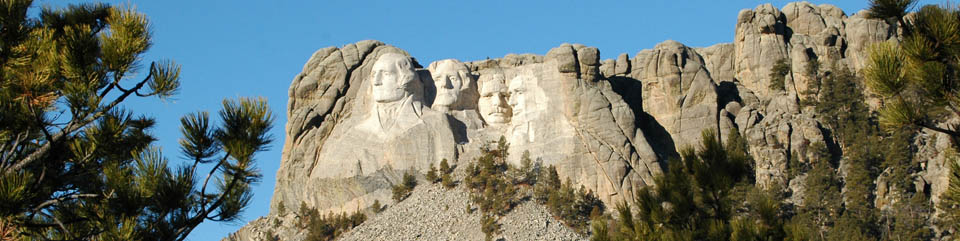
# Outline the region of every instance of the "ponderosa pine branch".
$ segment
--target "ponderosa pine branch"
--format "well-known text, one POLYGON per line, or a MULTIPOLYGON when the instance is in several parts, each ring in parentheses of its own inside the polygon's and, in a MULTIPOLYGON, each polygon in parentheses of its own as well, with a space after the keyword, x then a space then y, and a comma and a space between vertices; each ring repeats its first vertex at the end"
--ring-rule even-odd
POLYGON ((98 194, 70 194, 72 195, 68 195, 54 199, 46 201, 42 203, 33 209, 34 212, 38 212, 44 208, 48 207, 49 206, 57 204, 63 201, 72 199, 89 198, 93 198, 100 197, 100 195, 98 194))
POLYGON ((206 178, 201 192, 201 201, 200 210, 195 217, 190 218, 186 221, 187 225, 178 229, 175 235, 178 241, 182 241, 186 238, 186 234, 190 233, 196 226, 200 224, 203 220, 208 218, 209 213, 211 213, 222 204, 227 194, 231 192, 235 188, 241 174, 240 172, 235 173, 227 186, 222 190, 220 195, 215 199, 216 201, 208 207, 206 204, 207 199, 205 193, 205 189, 212 175, 213 171, 217 170, 223 163, 227 161, 228 153, 223 160, 218 163, 206 178))
POLYGON ((153 76, 153 70, 147 76, 134 87, 132 89, 125 91, 113 101, 99 110, 91 114, 89 112, 86 117, 72 120, 66 127, 52 137, 39 148, 35 150, 22 160, 4 169, 2 174, 6 175, 20 170, 26 166, 38 160, 49 152, 52 148, 54 143, 58 143, 64 140, 69 135, 93 122, 121 103, 130 95, 137 90, 143 87, 153 76))
MULTIPOLYGON (((17 134, 17 136, 11 143, 8 150, 3 154, 2 159, 0 159, 0 169, 5 169, 8 165, 12 164, 10 158, 14 156, 14 152, 20 147, 21 143, 27 138, 28 134, 26 132, 22 132, 17 134)), ((8 143, 4 143, 4 146, 0 150, 5 149, 7 144, 8 143)))
POLYGON ((939 127, 938 126, 923 122, 919 122, 915 125, 925 128, 938 132, 952 136, 960 136, 960 132, 943 128, 939 127))

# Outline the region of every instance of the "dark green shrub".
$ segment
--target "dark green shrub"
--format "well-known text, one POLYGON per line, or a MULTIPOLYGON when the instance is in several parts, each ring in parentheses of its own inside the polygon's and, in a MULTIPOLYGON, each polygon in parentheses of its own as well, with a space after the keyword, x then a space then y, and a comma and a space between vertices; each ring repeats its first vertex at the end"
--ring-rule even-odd
POLYGON ((376 199, 372 205, 371 204, 371 209, 372 209, 374 213, 379 213, 382 211, 383 207, 383 205, 379 202, 378 198, 377 201, 376 199))
POLYGON ((769 77, 770 81, 768 88, 773 91, 781 91, 785 90, 785 81, 786 75, 790 74, 791 67, 786 58, 778 60, 772 67, 769 77))
POLYGON ((399 202, 405 199, 413 190, 417 184, 416 179, 411 172, 406 172, 403 177, 401 183, 397 184, 392 187, 392 193, 393 193, 392 197, 395 202, 399 202))
POLYGON ((436 183, 441 180, 439 175, 438 177, 437 170, 433 164, 434 163, 430 163, 428 171, 425 177, 427 180, 428 181, 432 183, 436 183))
POLYGON ((348 216, 346 213, 336 214, 319 215, 317 211, 314 208, 306 218, 308 219, 306 227, 307 235, 304 241, 327 241, 334 240, 342 234, 359 225, 365 221, 367 217, 361 212, 357 212, 348 216))
POLYGON ((494 215, 490 215, 485 213, 481 219, 481 229, 485 236, 485 240, 492 240, 496 235, 500 234, 501 230, 496 218, 494 215))

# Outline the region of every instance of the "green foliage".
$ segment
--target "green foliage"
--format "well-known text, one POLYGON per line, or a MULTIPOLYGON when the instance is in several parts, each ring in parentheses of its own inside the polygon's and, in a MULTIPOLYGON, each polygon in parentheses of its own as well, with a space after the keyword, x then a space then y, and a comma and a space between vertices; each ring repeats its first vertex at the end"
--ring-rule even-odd
POLYGON ((885 19, 892 18, 899 19, 904 17, 907 11, 915 4, 915 0, 870 0, 870 5, 868 9, 867 16, 870 18, 881 18, 885 19))
POLYGON ((511 168, 506 162, 507 154, 506 150, 508 147, 503 137, 496 144, 496 148, 483 147, 482 150, 483 155, 477 159, 476 164, 471 163, 468 167, 466 176, 464 180, 467 185, 475 194, 472 198, 482 212, 500 216, 509 212, 519 201, 517 185, 513 185, 514 181, 505 173, 511 168))
POLYGON ((894 130, 904 126, 918 126, 947 134, 955 138, 960 136, 955 127, 938 127, 937 123, 947 118, 960 116, 960 85, 958 81, 960 68, 958 60, 960 52, 960 9, 955 5, 928 5, 921 8, 908 20, 907 11, 914 5, 914 1, 906 0, 877 0, 871 2, 869 16, 898 23, 903 31, 902 41, 897 45, 885 42, 874 44, 870 49, 870 54, 864 72, 869 87, 883 97, 886 104, 880 111, 880 123, 888 130, 894 130))
POLYGON ((859 85, 860 80, 850 71, 845 67, 837 67, 835 72, 823 79, 821 95, 821 99, 830 101, 822 101, 817 103, 816 107, 816 111, 820 113, 821 119, 830 129, 834 131, 840 142, 848 147, 855 141, 865 137, 875 135, 873 125, 868 108, 865 103, 863 94, 859 85))
POLYGON ((808 79, 806 89, 799 94, 803 95, 803 99, 801 103, 804 106, 810 106, 815 105, 818 101, 818 96, 821 86, 820 63, 817 59, 812 58, 807 61, 805 69, 805 74, 808 79))
POLYGON ((551 165, 541 170, 537 182, 534 187, 534 200, 541 204, 545 205, 550 213, 580 233, 585 233, 588 229, 590 220, 603 214, 605 206, 593 192, 581 186, 580 188, 574 188, 569 178, 566 182, 561 183, 555 167, 551 165))
POLYGON ((880 164, 882 169, 887 170, 889 179, 889 188, 906 192, 915 192, 914 186, 911 180, 910 174, 920 171, 918 165, 914 165, 913 144, 913 133, 916 133, 915 128, 909 129, 900 129, 896 131, 882 141, 883 149, 883 162, 880 164))
POLYGON ((590 239, 592 241, 608 241, 612 240, 608 223, 607 218, 602 215, 596 217, 590 221, 591 225, 592 235, 590 239))
POLYGON ((771 73, 769 74, 770 82, 768 88, 773 91, 785 91, 785 77, 789 74, 791 69, 790 65, 785 58, 779 60, 775 62, 771 69, 771 73))
MULTIPOLYGON (((464 182, 474 193, 472 202, 484 215, 483 228, 489 239, 499 232, 499 226, 495 220, 507 213, 522 200, 530 197, 522 195, 520 188, 533 188, 535 200, 541 204, 545 204, 550 212, 569 226, 574 228, 581 233, 585 233, 589 227, 590 218, 602 215, 604 210, 604 205, 594 193, 583 187, 574 188, 569 180, 565 183, 561 183, 556 168, 552 166, 538 170, 526 151, 521 158, 521 167, 514 167, 506 163, 508 145, 503 137, 497 142, 493 143, 495 147, 484 146, 481 150, 483 155, 476 159, 476 163, 472 163, 467 166, 464 182)), ((467 205, 467 212, 472 214, 473 206, 467 205)))
POLYGON ((410 172, 405 172, 400 183, 392 187, 392 197, 395 202, 399 202, 403 200, 408 197, 415 187, 417 183, 415 176, 410 172))
POLYGON ((265 239, 266 237, 265 241, 280 241, 279 236, 277 236, 272 230, 268 230, 264 233, 265 239))
POLYGON ((960 229, 960 160, 956 151, 950 150, 948 154, 949 158, 947 161, 950 168, 948 179, 948 186, 946 191, 940 196, 941 200, 939 204, 939 209, 943 211, 940 216, 941 222, 946 229, 950 229, 955 235, 960 229))
MULTIPOLYGON (((796 223, 821 227, 808 233, 810 239, 841 239, 848 240, 877 239, 885 236, 889 237, 890 233, 884 234, 881 219, 891 220, 890 213, 885 214, 876 209, 873 195, 876 188, 874 182, 884 169, 891 174, 887 180, 896 193, 890 192, 889 195, 909 195, 912 185, 909 180, 909 173, 917 170, 911 167, 910 160, 912 156, 910 134, 913 128, 902 128, 895 130, 885 137, 878 131, 878 126, 865 103, 865 98, 862 93, 857 76, 845 67, 839 67, 835 72, 823 79, 821 101, 815 104, 822 121, 831 130, 832 138, 840 147, 839 153, 830 153, 825 146, 819 145, 811 148, 816 157, 807 178, 807 190, 821 190, 813 193, 805 193, 804 205, 797 211, 796 223), (841 181, 833 165, 834 161, 844 166, 845 176, 841 181), (877 144, 883 142, 886 146, 877 144)), ((884 119, 881 112, 881 125, 884 119)))
POLYGON ((446 173, 441 176, 441 185, 448 189, 451 188, 455 187, 456 185, 452 178, 450 173, 446 173))
POLYGON ((497 223, 497 217, 488 213, 484 213, 481 219, 481 230, 485 235, 485 240, 492 240, 495 236, 500 234, 502 230, 500 224, 497 223))
POLYGON ((71 5, 64 8, 42 8, 33 18, 26 13, 33 3, 28 0, 9 0, 0 4, 0 86, 0 150, 0 215, 12 225, 23 228, 22 234, 31 239, 86 240, 182 240, 204 220, 235 222, 252 197, 250 185, 258 182, 261 176, 255 166, 254 154, 265 150, 274 138, 267 134, 274 121, 264 99, 225 100, 218 119, 211 121, 207 111, 189 114, 181 119, 181 152, 192 164, 171 168, 150 132, 156 121, 147 114, 136 114, 121 107, 125 101, 140 97, 168 98, 179 92, 181 67, 172 60, 152 61, 144 71, 142 60, 152 43, 148 18, 131 7, 114 7, 104 4, 71 5))
POLYGON ((927 221, 933 211, 930 205, 930 200, 922 193, 915 193, 909 197, 903 197, 901 201, 894 204, 889 213, 883 216, 883 229, 884 237, 889 240, 931 240, 934 236, 934 231, 927 221))
POLYGON ((453 169, 448 163, 446 159, 441 160, 440 169, 440 173, 441 171, 440 179, 442 186, 449 189, 455 187, 455 184, 452 175, 453 169))
POLYGON ((538 180, 534 188, 534 199, 540 203, 546 203, 549 199, 550 195, 560 189, 562 183, 559 178, 559 175, 555 167, 551 165, 541 170, 537 179, 538 180))
MULTIPOLYGON (((807 174, 805 181, 805 189, 810 191, 804 193, 803 204, 799 209, 797 214, 792 221, 805 229, 806 239, 814 240, 824 240, 827 236, 830 226, 831 228, 841 214, 842 198, 840 194, 841 184, 839 179, 836 174, 835 169, 831 166, 829 156, 823 156, 811 160, 811 169, 807 174)), ((819 143, 811 147, 815 153, 826 153, 821 150, 827 148, 819 143)))
POLYGON ((783 234, 779 213, 779 201, 757 194, 745 202, 736 201, 733 194, 745 186, 752 185, 751 171, 745 156, 733 145, 723 146, 717 139, 715 132, 708 130, 703 133, 699 152, 689 148, 681 152, 682 160, 671 162, 667 172, 662 176, 656 177, 654 186, 641 189, 635 199, 637 213, 630 214, 630 209, 625 203, 616 207, 620 218, 613 237, 618 240, 719 240, 760 238, 778 240, 783 234), (753 210, 753 215, 737 215, 737 209, 753 210))
POLYGON ((370 208, 372 209, 374 213, 379 213, 383 210, 383 206, 378 199, 376 200, 375 200, 373 204, 372 204, 370 208))
POLYGON ((512 169, 516 173, 513 175, 517 185, 518 184, 533 185, 536 181, 537 174, 537 169, 534 165, 530 155, 529 151, 524 151, 521 157, 521 167, 512 169))
POLYGON ((432 183, 435 183, 440 181, 440 178, 437 173, 437 170, 433 164, 432 162, 429 166, 428 172, 427 173, 425 177, 427 180, 428 181, 432 183))
POLYGON ((569 179, 565 182, 561 183, 555 167, 551 165, 541 170, 537 182, 534 187, 534 200, 541 204, 545 205, 550 213, 580 233, 584 233, 588 230, 590 220, 602 214, 605 208, 603 204, 594 193, 581 186, 580 188, 574 188, 569 179))
POLYGON ((451 166, 449 164, 446 158, 445 158, 441 160, 439 172, 440 171, 443 174, 448 174, 453 172, 453 170, 451 166))
POLYGON ((349 215, 345 213, 337 214, 332 213, 325 215, 320 215, 316 209, 312 208, 307 208, 307 210, 300 219, 307 220, 302 228, 306 229, 307 233, 305 241, 330 241, 334 240, 342 234, 359 225, 367 219, 366 215, 359 211, 349 215))

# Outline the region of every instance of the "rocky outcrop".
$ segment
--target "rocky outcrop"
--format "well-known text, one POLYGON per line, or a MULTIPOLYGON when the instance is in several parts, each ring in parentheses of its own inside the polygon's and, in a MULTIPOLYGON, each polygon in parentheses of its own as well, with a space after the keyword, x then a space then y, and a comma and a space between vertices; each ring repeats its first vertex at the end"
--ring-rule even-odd
POLYGON ((765 98, 772 94, 767 87, 770 81, 768 77, 771 72, 771 68, 776 61, 789 57, 787 47, 789 35, 784 14, 770 4, 764 4, 753 10, 745 9, 738 14, 734 44, 734 64, 735 78, 747 88, 753 90, 760 98, 765 98))
POLYGON ((454 163, 470 160, 481 146, 505 135, 511 146, 511 161, 518 165, 521 153, 528 152, 544 164, 557 166, 561 176, 593 190, 609 203, 625 201, 661 172, 658 158, 635 123, 633 110, 613 89, 601 74, 598 49, 579 45, 562 45, 544 56, 514 55, 501 59, 467 63, 458 76, 454 62, 433 68, 433 72, 447 71, 453 74, 431 74, 429 70, 417 69, 408 72, 417 75, 403 92, 406 97, 386 103, 380 97, 389 96, 388 92, 379 92, 378 76, 383 56, 407 56, 404 51, 373 40, 341 47, 322 49, 313 56, 291 85, 286 144, 272 206, 275 211, 279 206, 296 207, 302 203, 325 212, 337 212, 367 207, 376 200, 389 201, 389 188, 404 171, 425 172, 429 164, 447 159, 454 163), (492 91, 503 92, 504 99, 492 100, 483 96, 471 103, 442 108, 450 118, 439 118, 444 114, 426 105, 437 100, 423 98, 433 96, 445 103, 458 103, 457 96, 475 96, 492 91), (485 114, 491 109, 506 109, 510 115, 501 121, 485 114), (469 115, 480 124, 464 124, 469 115), (456 91, 473 91, 461 95, 456 91), (389 113, 391 105, 399 107, 389 113), (473 83, 475 75, 480 83, 473 83), (491 84, 500 87, 493 90, 491 84), (436 91, 444 91, 439 97, 436 91))
MULTIPOLYGON (((452 158, 455 150, 452 134, 442 135, 437 144, 446 145, 444 149, 432 146, 417 152, 405 152, 407 146, 430 144, 414 138, 382 138, 372 134, 358 135, 347 135, 358 122, 366 117, 373 102, 369 97, 371 91, 367 79, 375 62, 380 56, 392 53, 406 55, 404 51, 376 41, 364 41, 339 48, 328 48, 317 50, 291 84, 288 112, 287 134, 271 208, 274 212, 282 205, 289 207, 298 207, 301 202, 324 211, 352 210, 372 204, 374 200, 389 200, 388 188, 408 168, 426 167, 429 162, 439 162, 444 156, 452 158), (346 157, 346 155, 366 155, 346 157), (332 146, 327 143, 338 143, 332 146)), ((427 113, 425 118, 431 118, 446 126, 446 120, 441 113, 427 113)), ((426 129, 431 124, 416 128, 416 130, 426 129)))
POLYGON ((654 49, 641 51, 635 57, 631 75, 642 84, 642 110, 650 115, 664 127, 679 148, 686 146, 694 146, 699 143, 701 132, 706 129, 718 129, 718 103, 717 88, 701 56, 693 49, 674 41, 667 41, 657 45, 654 49))
POLYGON ((731 43, 721 43, 708 47, 695 49, 696 52, 700 54, 703 59, 705 67, 710 73, 710 75, 716 82, 723 81, 733 82, 736 73, 734 70, 734 47, 736 46, 731 43))
MULTIPOLYGON (((866 19, 862 12, 848 17, 835 6, 796 2, 779 9, 767 4, 739 12, 733 41, 696 49, 668 40, 634 55, 618 54, 604 60, 599 49, 577 44, 562 44, 544 55, 512 54, 499 58, 469 62, 442 60, 423 68, 401 49, 372 40, 317 50, 291 84, 285 144, 270 216, 254 222, 242 231, 249 233, 270 224, 280 226, 281 236, 295 240, 303 234, 291 230, 295 214, 277 215, 281 205, 289 209, 303 203, 322 212, 361 210, 376 201, 405 209, 379 218, 393 224, 412 217, 402 212, 426 212, 404 203, 390 204, 389 188, 404 172, 423 173, 428 165, 446 159, 455 164, 470 162, 479 155, 479 148, 502 137, 510 144, 508 161, 517 165, 524 152, 545 165, 556 165, 561 178, 595 191, 609 207, 620 201, 630 201, 635 192, 650 184, 681 148, 697 146, 703 130, 717 129, 722 141, 735 132, 744 137, 755 160, 756 180, 761 187, 791 189, 794 195, 788 201, 801 206, 804 174, 792 178, 787 175, 788 159, 807 163, 816 155, 806 149, 813 143, 833 144, 812 108, 799 105, 808 98, 818 96, 821 78, 840 67, 859 72, 864 66, 867 46, 878 41, 897 41, 897 29, 880 20, 866 19), (771 68, 781 58, 791 65, 783 91, 769 88, 771 68), (378 73, 392 73, 413 78, 380 79, 378 73), (820 65, 819 74, 811 74, 808 68, 814 61, 820 65), (398 81, 400 87, 390 89, 383 86, 398 81), (401 98, 385 98, 396 89, 401 98), (381 63, 384 56, 392 60, 392 66, 381 63), (410 62, 408 69, 397 58, 410 62)), ((926 132, 916 139, 920 148, 916 158, 924 170, 916 176, 918 187, 934 194, 934 200, 945 186, 947 156, 938 150, 949 141, 942 135, 926 132)), ((449 206, 457 211, 429 209, 444 218, 464 209, 455 194, 432 189, 423 197, 449 206)), ((346 237, 362 240, 412 227, 371 224, 360 227, 346 237)), ((555 223, 537 218, 538 230, 551 234, 555 223)), ((433 230, 428 237, 449 238, 451 233, 433 230)), ((526 234, 508 237, 539 239, 555 237, 526 234)), ((400 234, 413 239, 424 238, 408 232, 400 234)), ((522 230, 529 220, 515 220, 522 230)), ((882 179, 877 185, 887 196, 882 179)), ((540 212, 530 207, 529 213, 540 212)))

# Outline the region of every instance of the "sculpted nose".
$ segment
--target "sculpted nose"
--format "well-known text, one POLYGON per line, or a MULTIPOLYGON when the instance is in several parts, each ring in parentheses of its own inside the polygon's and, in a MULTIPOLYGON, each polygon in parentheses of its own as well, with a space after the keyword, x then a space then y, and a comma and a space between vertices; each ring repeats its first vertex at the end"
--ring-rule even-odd
POLYGON ((444 87, 448 89, 452 89, 453 87, 452 82, 450 78, 444 78, 443 84, 444 82, 444 87))
POLYGON ((452 89, 452 84, 449 78, 445 77, 438 77, 437 81, 438 80, 440 84, 438 87, 446 89, 452 89))
POLYGON ((373 85, 376 86, 380 86, 382 84, 381 77, 379 74, 375 74, 373 77, 373 85))
POLYGON ((494 104, 497 106, 503 106, 505 101, 504 100, 504 96, 498 94, 494 100, 494 104))

